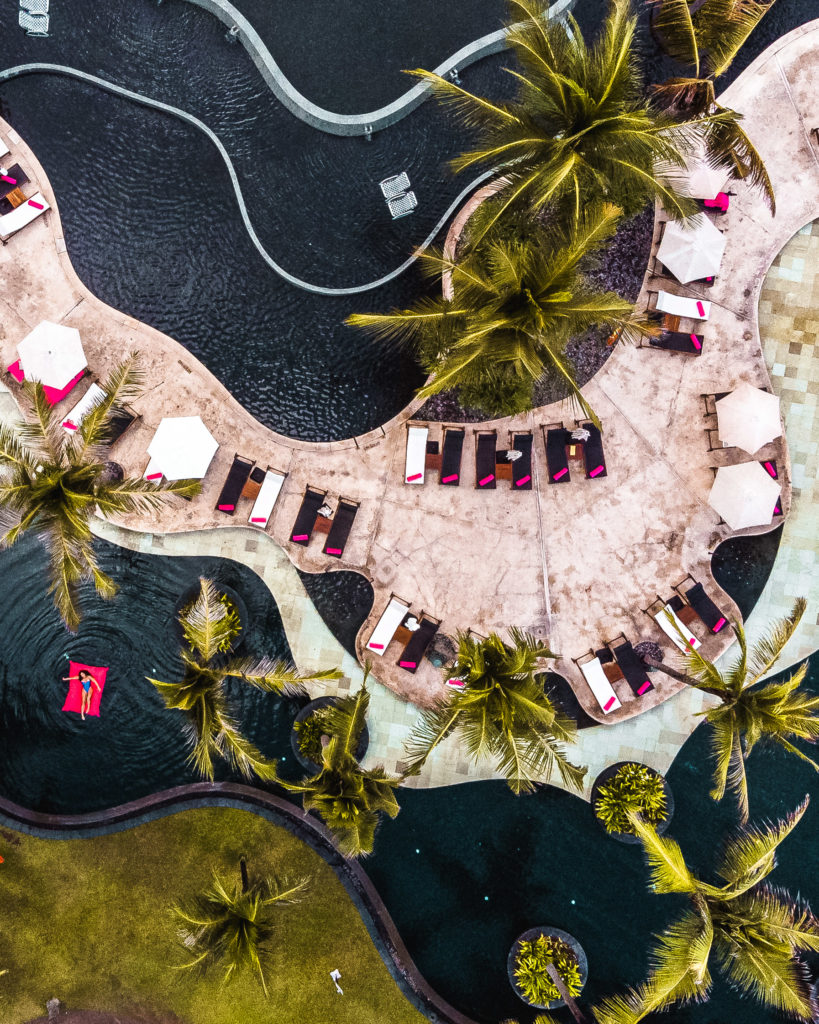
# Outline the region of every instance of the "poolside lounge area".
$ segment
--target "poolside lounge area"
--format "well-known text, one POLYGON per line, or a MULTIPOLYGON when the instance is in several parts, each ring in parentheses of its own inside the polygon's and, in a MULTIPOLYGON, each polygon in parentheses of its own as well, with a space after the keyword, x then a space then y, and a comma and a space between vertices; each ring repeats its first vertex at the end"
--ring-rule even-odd
MULTIPOLYGON (((622 635, 628 642, 654 638, 673 658, 674 647, 650 612, 657 599, 667 602, 688 575, 701 584, 728 620, 739 616, 736 607, 710 576, 710 552, 733 531, 707 503, 716 468, 750 458, 736 449, 713 449, 703 397, 729 391, 742 381, 759 388, 771 387, 755 321, 758 293, 768 265, 788 238, 819 211, 819 163, 804 121, 812 109, 819 32, 807 26, 785 38, 729 91, 731 104, 745 114, 744 127, 757 141, 778 191, 779 209, 774 220, 758 195, 741 188, 718 222, 727 240, 719 275, 709 289, 648 276, 640 301, 661 290, 710 303, 707 319, 697 329, 706 339, 696 360, 620 343, 602 371, 583 389, 604 424, 605 475, 588 478, 581 461, 562 487, 549 486, 544 428, 559 422, 570 432, 577 426, 566 406, 554 405, 464 431, 458 487, 439 486, 440 468, 425 468, 421 485, 407 486, 407 432, 413 406, 380 429, 348 441, 316 445, 289 440, 261 427, 188 352, 172 339, 100 303, 81 285, 68 261, 53 193, 34 155, 0 122, 0 132, 51 208, 0 250, 4 311, 3 366, 13 362, 16 344, 43 318, 80 329, 92 372, 99 378, 130 350, 140 351, 150 388, 133 406, 140 418, 114 448, 114 456, 131 474, 144 472, 148 444, 163 416, 201 415, 220 445, 196 500, 175 500, 160 521, 129 519, 129 528, 172 533, 248 523, 255 502, 239 497, 233 520, 216 508, 236 451, 257 467, 273 467, 284 477, 265 527, 299 569, 314 572, 353 568, 370 578, 376 592, 373 610, 357 638, 360 657, 392 593, 433 617, 447 636, 469 628, 482 635, 515 624, 534 632, 560 654, 555 668, 568 678, 587 714, 608 724, 638 714, 671 696, 680 685, 665 676, 642 694, 613 683, 620 706, 603 711, 574 660, 622 635), (342 499, 358 507, 340 556, 328 552, 326 534, 294 542, 293 527, 309 487, 321 492, 334 510, 342 499), (530 490, 500 479, 482 488, 475 474, 478 437, 495 432, 498 450, 513 446, 515 435, 532 435, 530 490)), ((375 676, 402 697, 426 706, 444 694, 445 675, 423 658, 412 672, 403 667, 397 639, 376 665, 375 676)), ((786 442, 780 437, 752 457, 776 462, 783 517, 790 508, 790 470, 786 442)), ((714 659, 730 642, 730 632, 705 629, 696 634, 707 657, 714 659)), ((442 425, 411 422, 428 431, 426 439, 445 445, 442 425)), ((744 532, 760 532, 779 524, 772 511, 771 522, 744 532)))

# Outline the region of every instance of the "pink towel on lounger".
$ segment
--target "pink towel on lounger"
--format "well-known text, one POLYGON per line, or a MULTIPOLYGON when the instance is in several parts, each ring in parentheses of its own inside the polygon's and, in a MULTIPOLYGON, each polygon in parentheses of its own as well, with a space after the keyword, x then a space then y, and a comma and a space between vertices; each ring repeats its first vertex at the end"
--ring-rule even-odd
MULTIPOLYGON (((76 678, 81 670, 88 671, 95 679, 100 688, 99 692, 92 682, 91 689, 91 704, 86 714, 99 717, 102 692, 104 690, 108 667, 92 666, 71 661, 69 665, 69 675, 76 678)), ((62 710, 80 713, 83 689, 82 685, 78 679, 72 679, 69 684, 69 689, 62 710)))

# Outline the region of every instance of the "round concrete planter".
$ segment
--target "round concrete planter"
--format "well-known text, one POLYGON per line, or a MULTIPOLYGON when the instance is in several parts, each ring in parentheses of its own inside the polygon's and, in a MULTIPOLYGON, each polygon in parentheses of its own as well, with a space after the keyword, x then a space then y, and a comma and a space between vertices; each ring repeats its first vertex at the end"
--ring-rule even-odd
MULTIPOLYGON (((303 754, 299 747, 297 731, 292 727, 290 735, 291 749, 296 759, 303 769, 313 775, 317 774, 321 770, 321 766, 303 754)), ((294 719, 294 724, 303 722, 315 712, 336 702, 337 698, 332 696, 324 696, 312 700, 301 709, 294 719)), ((365 723, 355 753, 356 760, 360 762, 366 753, 369 743, 369 736, 368 729, 365 723)))
POLYGON ((588 979, 588 962, 585 952, 579 942, 571 934, 552 926, 541 926, 528 929, 518 937, 513 944, 507 959, 507 972, 510 984, 518 997, 527 1005, 535 1009, 551 1010, 563 1007, 566 1003, 561 999, 554 1000, 546 1004, 531 1003, 523 995, 516 981, 514 972, 516 958, 522 942, 531 941, 541 935, 557 938, 561 940, 570 947, 576 956, 581 978, 581 992, 588 979))
MULTIPOLYGON (((240 620, 241 629, 231 650, 217 655, 214 660, 216 664, 239 651, 245 643, 249 615, 245 603, 239 594, 232 588, 213 580, 217 592, 226 596, 236 609, 240 620)), ((184 635, 179 618, 181 611, 196 599, 200 590, 200 583, 198 579, 189 585, 176 602, 173 615, 173 627, 176 638, 180 644, 184 643, 184 635)))
POLYGON ((613 764, 604 769, 596 778, 591 788, 590 805, 600 828, 610 837, 627 844, 640 844, 639 838, 632 833, 607 831, 604 824, 597 816, 594 810, 595 804, 601 787, 611 780, 619 769, 626 764, 640 764, 662 780, 666 801, 667 817, 655 826, 657 831, 661 835, 665 833, 672 819, 674 811, 674 802, 672 790, 665 777, 649 766, 635 761, 622 761, 613 764))

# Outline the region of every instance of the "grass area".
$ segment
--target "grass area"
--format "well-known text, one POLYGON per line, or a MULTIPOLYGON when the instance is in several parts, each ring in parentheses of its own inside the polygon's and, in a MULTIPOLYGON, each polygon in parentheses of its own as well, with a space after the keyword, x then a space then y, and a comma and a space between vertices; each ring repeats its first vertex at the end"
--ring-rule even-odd
POLYGON ((402 995, 373 945, 357 911, 332 869, 311 849, 288 832, 248 812, 224 808, 202 808, 181 813, 110 836, 69 840, 41 839, 0 829, 0 852, 6 860, 0 867, 0 966, 9 970, 0 980, 0 1015, 6 1024, 17 1024, 42 1015, 47 999, 57 995, 68 1007, 149 1014, 187 1024, 267 1024, 271 1021, 332 1021, 336 1024, 419 1024, 426 1019, 402 995), (247 975, 220 989, 221 975, 203 976, 171 968, 182 961, 169 906, 199 891, 213 873, 237 871, 240 853, 247 855, 250 874, 311 875, 311 891, 301 904, 280 908, 278 929, 267 973, 270 998, 266 1001, 257 982, 247 975), (344 996, 337 995, 328 973, 338 967, 344 996))

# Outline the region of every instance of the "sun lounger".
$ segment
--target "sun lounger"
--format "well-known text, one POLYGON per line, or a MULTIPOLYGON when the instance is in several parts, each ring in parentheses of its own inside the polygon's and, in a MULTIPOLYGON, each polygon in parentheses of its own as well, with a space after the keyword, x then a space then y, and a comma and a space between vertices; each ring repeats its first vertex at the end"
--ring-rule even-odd
POLYGON ((422 618, 417 629, 412 634, 398 661, 398 665, 413 674, 417 671, 417 667, 440 625, 438 621, 427 618, 422 618))
POLYGON ((440 483, 449 486, 458 486, 460 479, 460 470, 465 433, 464 429, 446 429, 444 433, 441 468, 440 473, 440 483))
POLYGON ((318 511, 324 502, 326 492, 320 492, 307 487, 303 500, 291 533, 292 541, 303 546, 307 546, 313 531, 318 511))
POLYGON ((367 644, 367 650, 381 657, 394 636, 396 631, 409 612, 410 606, 397 598, 391 597, 374 630, 367 644))
POLYGON ((108 424, 108 444, 112 445, 123 436, 126 432, 141 416, 126 406, 112 406, 109 411, 108 424))
POLYGON ((710 315, 710 301, 675 295, 661 290, 657 294, 656 306, 654 307, 657 311, 675 316, 699 320, 708 320, 710 315))
POLYGON ((594 659, 578 665, 586 681, 604 713, 607 714, 621 707, 621 703, 605 673, 599 658, 595 657, 594 659))
POLYGON ((230 515, 234 514, 236 505, 252 468, 255 463, 236 454, 216 504, 218 510, 230 515))
POLYGON ((607 476, 607 472, 605 460, 601 433, 598 427, 592 422, 587 422, 582 425, 584 429, 588 431, 590 436, 583 444, 583 452, 585 468, 586 479, 599 479, 607 476))
POLYGON ((70 411, 62 422, 62 426, 68 433, 73 433, 79 430, 83 420, 91 411, 97 405, 106 397, 106 392, 96 383, 92 383, 89 389, 70 411))
POLYGON ((690 628, 685 625, 675 612, 670 602, 653 616, 660 627, 678 649, 687 654, 690 648, 696 650, 702 645, 694 635, 690 628), (668 615, 671 615, 673 622, 669 622, 668 615))
POLYGON ((39 192, 29 199, 10 213, 0 216, 0 239, 6 239, 26 226, 49 209, 49 204, 39 192))
POLYGON ((285 475, 268 468, 248 518, 248 522, 264 529, 266 528, 284 483, 285 475))
POLYGON ((493 433, 481 433, 477 435, 476 454, 476 487, 480 489, 494 489, 496 485, 496 476, 497 434, 493 433))
POLYGON ((546 438, 546 449, 549 479, 549 483, 564 483, 570 481, 570 476, 566 446, 569 442, 571 436, 569 431, 562 427, 548 430, 546 438))
POLYGON ((158 482, 162 480, 163 476, 158 464, 154 459, 151 459, 142 477, 147 481, 158 482))
POLYGON ((393 220, 401 218, 412 213, 417 206, 417 199, 413 191, 409 191, 395 198, 388 200, 388 207, 393 220))
POLYGON ((727 619, 723 616, 718 607, 705 592, 702 584, 697 583, 687 591, 685 595, 689 603, 712 633, 719 633, 727 624, 727 619))
POLYGON ((616 646, 610 645, 615 658, 625 678, 635 695, 640 696, 652 689, 653 685, 649 678, 646 667, 635 652, 631 643, 626 640, 616 646))
POLYGON ((531 434, 516 434, 513 438, 512 446, 514 450, 521 452, 521 456, 512 462, 512 490, 524 491, 532 489, 532 447, 533 439, 531 434))
POLYGON ((10 149, 2 138, 0 138, 0 158, 10 153, 10 149))
POLYGON ((426 449, 428 434, 428 428, 419 426, 408 426, 405 468, 405 482, 409 484, 423 484, 426 459, 426 449))
POLYGON ((385 199, 387 200, 396 199, 409 190, 410 186, 410 180, 405 171, 399 174, 385 179, 380 182, 380 188, 385 199))
POLYGON ((334 557, 341 558, 356 515, 358 510, 358 504, 341 498, 333 518, 331 527, 323 550, 325 554, 334 557))
POLYGON ((665 331, 658 338, 649 338, 649 344, 654 347, 670 351, 697 356, 701 355, 704 340, 703 336, 693 333, 665 331))

